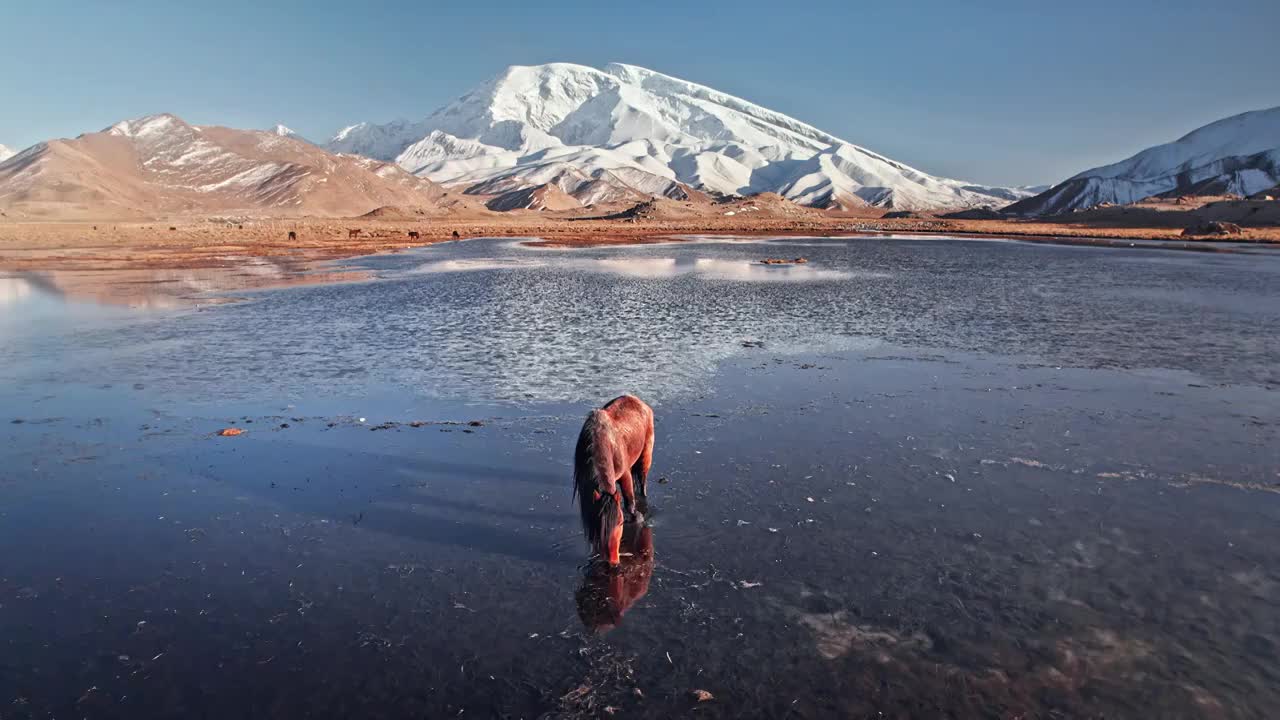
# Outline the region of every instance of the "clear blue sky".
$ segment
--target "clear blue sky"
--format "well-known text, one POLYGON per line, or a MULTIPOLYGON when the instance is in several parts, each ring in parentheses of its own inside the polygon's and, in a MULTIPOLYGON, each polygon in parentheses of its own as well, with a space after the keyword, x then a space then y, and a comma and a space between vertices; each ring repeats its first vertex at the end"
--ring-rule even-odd
POLYGON ((1219 9, 1205 0, 965 3, 948 0, 752 2, 546 2, 479 0, 435 6, 426 2, 131 2, 12 0, 0 13, 0 143, 21 148, 43 139, 101 129, 120 119, 168 110, 194 123, 266 128, 279 121, 314 139, 325 139, 340 126, 363 120, 418 119, 509 65, 564 61, 595 65, 616 61, 641 65, 715 87, 799 118, 834 134, 933 173, 983 182, 1017 184, 1055 181, 1237 112, 1280 105, 1280 0, 1239 0, 1219 9))

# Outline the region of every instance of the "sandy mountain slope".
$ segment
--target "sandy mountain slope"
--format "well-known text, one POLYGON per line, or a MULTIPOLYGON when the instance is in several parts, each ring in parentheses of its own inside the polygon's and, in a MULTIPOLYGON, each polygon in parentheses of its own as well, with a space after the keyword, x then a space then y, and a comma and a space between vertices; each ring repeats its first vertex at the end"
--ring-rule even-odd
POLYGON ((582 203, 556 185, 548 183, 532 187, 510 191, 497 196, 488 201, 487 206, 492 211, 507 211, 523 209, 534 210, 549 210, 554 211, 571 210, 583 207, 582 203))
POLYGON ((439 208, 446 192, 430 180, 409 175, 397 166, 355 156, 338 156, 286 134, 211 126, 193 126, 170 114, 160 114, 124 121, 99 132, 40 143, 0 163, 0 206, 9 218, 70 218, 135 217, 236 212, 263 215, 354 216, 385 205, 439 208))

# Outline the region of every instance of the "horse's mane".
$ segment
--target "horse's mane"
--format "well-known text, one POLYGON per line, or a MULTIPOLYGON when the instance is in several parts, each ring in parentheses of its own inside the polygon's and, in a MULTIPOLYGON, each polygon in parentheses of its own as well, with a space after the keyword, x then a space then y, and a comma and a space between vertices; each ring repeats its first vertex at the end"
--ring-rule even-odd
POLYGON ((605 411, 597 409, 590 412, 581 429, 576 446, 574 460, 574 492, 578 501, 583 527, 589 542, 596 544, 603 540, 603 521, 607 514, 612 513, 615 497, 604 493, 598 501, 593 494, 601 490, 598 475, 596 458, 598 451, 610 449, 597 446, 609 443, 611 434, 610 419, 605 411))

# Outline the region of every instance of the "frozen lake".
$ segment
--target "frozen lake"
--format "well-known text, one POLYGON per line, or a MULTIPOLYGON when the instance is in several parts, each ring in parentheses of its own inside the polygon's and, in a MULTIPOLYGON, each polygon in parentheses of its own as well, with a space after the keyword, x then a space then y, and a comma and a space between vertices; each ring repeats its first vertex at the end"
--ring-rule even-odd
POLYGON ((1280 255, 1187 253, 933 239, 735 241, 705 238, 693 242, 574 250, 532 248, 510 240, 467 241, 345 262, 377 279, 244 294, 240 303, 139 309, 90 302, 35 274, 0 280, 0 717, 582 716, 681 717, 694 707, 691 690, 711 691, 700 717, 1045 716, 1263 717, 1280 701, 1280 569, 1275 562, 1280 493, 1280 255), (649 400, 658 416, 648 557, 638 554, 613 578, 584 572, 586 553, 570 502, 572 445, 585 412, 626 390, 649 400), (762 266, 759 259, 800 257, 805 265, 762 266), (212 434, 231 425, 248 431, 231 439, 212 434))

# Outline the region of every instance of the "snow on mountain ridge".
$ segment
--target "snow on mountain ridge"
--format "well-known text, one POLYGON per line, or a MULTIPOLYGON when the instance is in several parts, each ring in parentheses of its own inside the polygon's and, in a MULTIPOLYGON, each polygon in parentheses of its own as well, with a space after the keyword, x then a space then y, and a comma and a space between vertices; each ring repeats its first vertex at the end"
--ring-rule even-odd
POLYGON ((1171 172, 1190 170, 1226 157, 1246 157, 1280 148, 1280 107, 1251 111, 1219 120, 1192 131, 1173 142, 1148 148, 1121 162, 1084 171, 1070 178, 1099 177, 1109 178, 1124 177, 1139 180, 1161 177, 1171 172))
POLYGON ((10 148, 0 143, 0 162, 2 162, 13 156, 17 154, 17 151, 13 150, 10 148))
POLYGON ((828 206, 868 204, 919 209, 1001 205, 1030 194, 1018 188, 994 188, 933 176, 843 140, 800 121, 714 89, 640 67, 614 63, 602 69, 566 63, 531 66, 513 66, 417 123, 361 124, 342 129, 327 146, 333 151, 358 153, 397 163, 414 174, 477 192, 499 180, 509 188, 530 187, 569 164, 599 182, 625 183, 619 174, 596 175, 597 171, 627 169, 644 173, 645 185, 664 186, 673 181, 729 195, 775 191, 796 202, 828 206))
POLYGON ((107 133, 114 135, 137 139, 162 135, 166 130, 182 122, 175 116, 168 113, 161 113, 118 122, 106 129, 107 133))
POLYGON ((1280 106, 1236 115, 1203 126, 1172 142, 1148 148, 1122 161, 1081 172, 1035 196, 1018 202, 1008 208, 1011 212, 1028 215, 1042 215, 1068 212, 1107 203, 1128 204, 1158 195, 1207 194, 1232 194, 1248 196, 1280 184, 1280 106))
POLYGON ((420 137, 428 131, 421 128, 421 123, 413 123, 403 120, 397 120, 383 125, 376 125, 362 122, 341 129, 324 147, 332 152, 361 155, 384 161, 391 161, 412 141, 402 139, 420 137))
MULTIPOLYGON (((836 144, 851 144, 812 126, 745 100, 702 85, 663 74, 637 66, 609 62, 604 71, 643 88, 668 94, 679 93, 734 109, 746 115, 761 118, 798 136, 814 141, 817 147, 836 144)), ((878 157, 884 161, 888 158, 878 157)))

